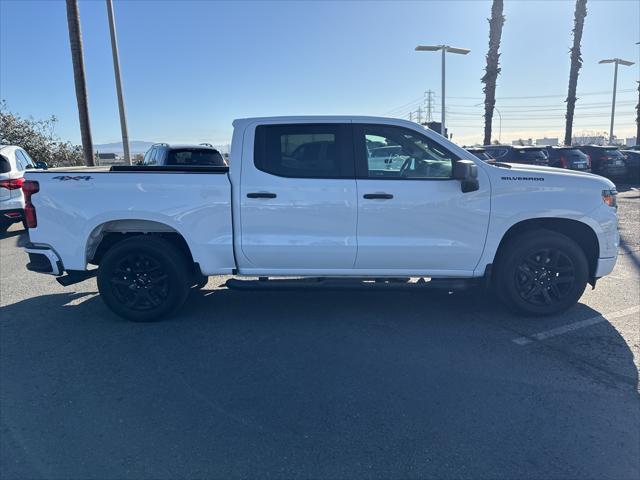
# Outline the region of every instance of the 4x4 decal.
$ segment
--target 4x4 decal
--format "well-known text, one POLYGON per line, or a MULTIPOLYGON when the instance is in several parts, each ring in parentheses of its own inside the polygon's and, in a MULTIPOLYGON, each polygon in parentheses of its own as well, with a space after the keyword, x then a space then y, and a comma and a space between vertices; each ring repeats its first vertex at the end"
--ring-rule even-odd
POLYGON ((87 181, 91 179, 93 177, 89 176, 72 176, 65 175, 61 176, 57 176, 52 178, 55 179, 62 181, 74 180, 76 181, 83 180, 87 181))

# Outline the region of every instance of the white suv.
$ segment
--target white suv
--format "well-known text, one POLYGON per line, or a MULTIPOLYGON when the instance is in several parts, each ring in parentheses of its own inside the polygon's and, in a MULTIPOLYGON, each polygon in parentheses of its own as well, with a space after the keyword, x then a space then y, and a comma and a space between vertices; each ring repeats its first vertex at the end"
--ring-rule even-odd
MULTIPOLYGON (((4 145, 0 145, 0 233, 4 233, 9 227, 12 224, 23 220, 24 210, 24 196, 21 188, 24 181, 24 170, 37 168, 36 164, 27 153, 25 150, 17 146, 4 145)), ((38 162, 38 167, 45 167, 44 162, 38 162)))

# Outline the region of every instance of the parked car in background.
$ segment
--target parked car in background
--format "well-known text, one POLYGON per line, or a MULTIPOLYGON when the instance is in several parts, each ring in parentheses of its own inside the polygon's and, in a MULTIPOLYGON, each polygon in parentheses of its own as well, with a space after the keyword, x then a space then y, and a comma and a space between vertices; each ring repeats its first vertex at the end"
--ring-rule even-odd
POLYGON ((516 163, 547 166, 549 161, 544 147, 528 146, 491 145, 487 145, 483 147, 488 155, 501 162, 510 163, 516 163))
POLYGON ((625 163, 627 170, 627 179, 633 182, 640 182, 640 146, 636 150, 624 150, 621 152, 625 157, 625 163))
POLYGON ((473 154, 475 156, 481 160, 486 161, 494 160, 493 159, 487 152, 485 148, 481 147, 468 147, 470 148, 465 148, 468 152, 473 154))
POLYGON ((147 166, 228 166, 221 153, 210 144, 177 144, 171 145, 167 143, 159 143, 154 145, 146 152, 141 164, 147 166))
POLYGON ((546 146, 546 152, 549 159, 549 166, 560 168, 591 172, 591 168, 588 156, 576 147, 566 146, 546 146))
POLYGON ((24 182, 24 172, 29 169, 46 169, 48 165, 44 162, 34 162, 25 150, 18 146, 4 145, 0 145, 0 233, 4 233, 13 223, 23 221, 24 217, 24 197, 21 189, 24 182))
POLYGON ((577 147, 589 157, 592 172, 610 178, 623 178, 627 173, 624 156, 616 146, 608 146, 587 145, 577 147))

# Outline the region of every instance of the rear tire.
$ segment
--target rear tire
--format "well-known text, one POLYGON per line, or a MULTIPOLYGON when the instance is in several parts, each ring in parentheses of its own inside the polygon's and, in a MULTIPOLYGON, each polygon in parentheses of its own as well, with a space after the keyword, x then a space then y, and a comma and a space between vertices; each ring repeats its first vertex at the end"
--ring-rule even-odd
POLYGON ((493 284, 499 299, 509 307, 521 314, 538 316, 556 314, 569 308, 577 302, 584 292, 589 274, 588 263, 584 253, 580 246, 570 238, 556 232, 541 229, 527 232, 512 239, 499 254, 496 267, 494 271, 493 284))
POLYGON ((185 302, 190 289, 192 277, 187 258, 173 243, 160 237, 145 235, 140 235, 119 242, 106 252, 100 263, 97 276, 98 289, 105 304, 114 312, 120 316, 135 322, 146 322, 157 321, 175 312, 185 302))

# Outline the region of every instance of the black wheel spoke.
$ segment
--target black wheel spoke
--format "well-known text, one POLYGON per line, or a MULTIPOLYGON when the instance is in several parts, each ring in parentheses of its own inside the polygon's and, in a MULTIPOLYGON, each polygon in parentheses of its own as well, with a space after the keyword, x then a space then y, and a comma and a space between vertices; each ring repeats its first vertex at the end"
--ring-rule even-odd
POLYGON ((162 263, 152 256, 141 253, 131 253, 120 260, 114 269, 110 281, 114 293, 122 303, 132 310, 141 311, 151 310, 160 306, 167 300, 169 291, 169 275, 163 270, 162 263))
POLYGON ((563 299, 571 290, 575 280, 573 260, 560 248, 545 248, 533 251, 524 257, 516 268, 515 273, 516 288, 521 298, 527 302, 536 305, 550 305, 563 299))

